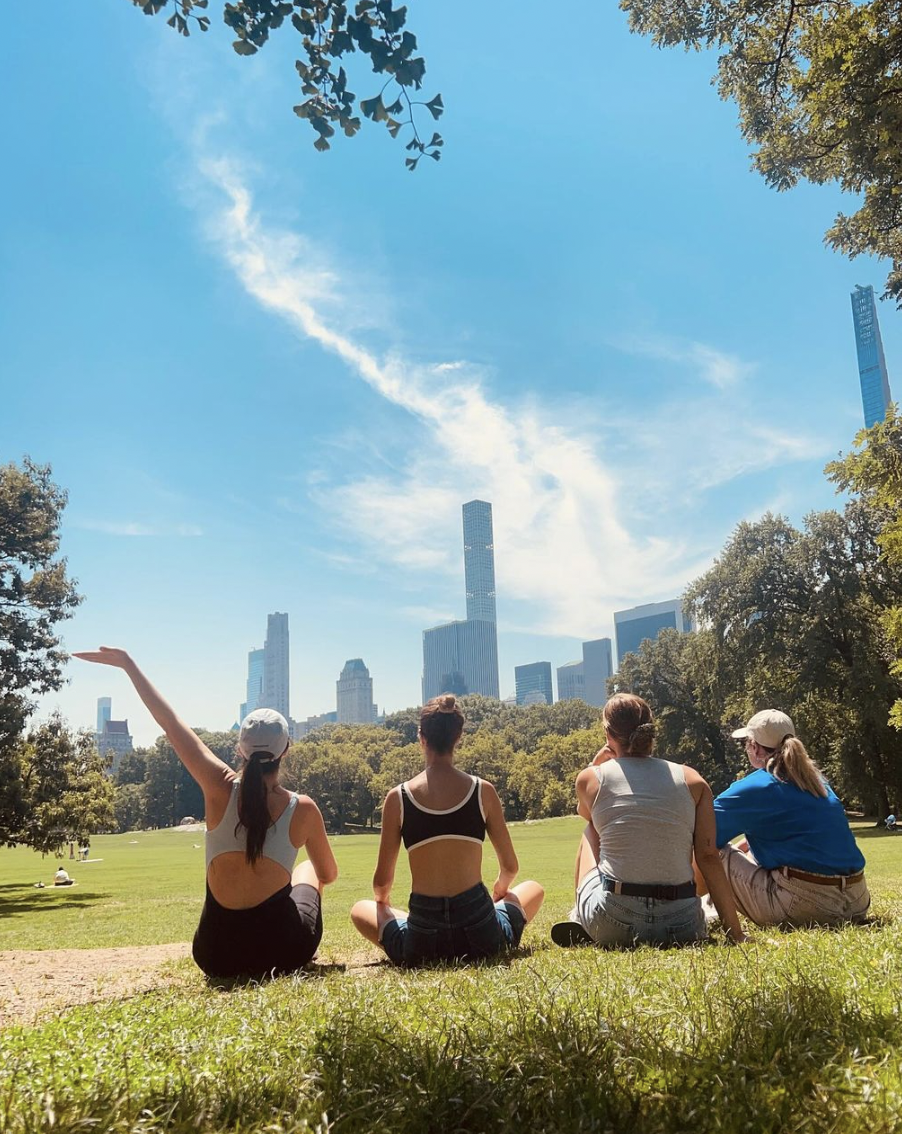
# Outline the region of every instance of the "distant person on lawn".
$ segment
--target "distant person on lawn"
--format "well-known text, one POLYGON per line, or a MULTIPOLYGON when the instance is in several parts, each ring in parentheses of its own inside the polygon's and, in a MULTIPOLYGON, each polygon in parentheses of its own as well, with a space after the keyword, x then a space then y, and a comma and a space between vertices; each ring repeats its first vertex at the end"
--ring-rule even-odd
POLYGON ((862 920, 870 906, 870 897, 864 875, 865 860, 855 841, 841 803, 796 736, 792 720, 780 710, 766 709, 754 715, 745 726, 732 734, 743 741, 753 771, 721 793, 714 801, 718 846, 737 904, 744 914, 759 925, 797 926, 862 920), (738 834, 746 837, 738 848, 729 844, 738 834))
POLYGON ((551 938, 562 946, 594 942, 601 946, 631 946, 643 943, 665 945, 695 942, 706 937, 706 922, 694 880, 693 854, 732 941, 744 941, 736 907, 717 852, 711 790, 701 775, 689 766, 652 757, 655 729, 651 709, 641 697, 619 693, 607 702, 602 713, 607 743, 576 779, 579 815, 589 821, 578 850, 576 869, 576 904, 569 921, 554 925, 551 938))
POLYGON ((279 782, 279 764, 289 745, 287 722, 272 709, 257 709, 242 721, 237 748, 245 766, 238 775, 207 748, 158 693, 124 650, 102 647, 96 652, 76 652, 75 658, 124 669, 143 702, 204 794, 206 825, 206 898, 193 944, 194 960, 207 975, 218 978, 267 976, 299 970, 313 958, 322 936, 321 897, 323 886, 336 880, 338 871, 318 807, 309 797, 289 792, 279 782), (295 867, 297 851, 304 847, 309 859, 295 867))
POLYGON ((519 867, 498 795, 491 784, 454 768, 454 752, 463 731, 464 718, 453 694, 445 694, 428 702, 422 709, 418 734, 425 761, 425 771, 389 791, 383 806, 381 839, 373 886, 375 901, 357 901, 350 914, 354 925, 369 941, 382 946, 391 962, 410 966, 437 960, 486 958, 518 946, 525 926, 537 913, 545 896, 542 886, 529 880, 512 887, 519 867), (408 852, 412 883, 408 913, 389 904, 396 864, 402 841, 408 852), (499 872, 490 895, 482 880, 482 850, 487 833, 499 861, 499 872))

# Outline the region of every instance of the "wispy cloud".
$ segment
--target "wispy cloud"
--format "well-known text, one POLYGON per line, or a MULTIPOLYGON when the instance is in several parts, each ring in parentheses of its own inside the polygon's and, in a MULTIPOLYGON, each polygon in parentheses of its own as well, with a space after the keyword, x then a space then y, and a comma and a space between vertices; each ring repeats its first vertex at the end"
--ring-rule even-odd
POLYGON ((656 359, 679 365, 695 372, 701 380, 718 389, 723 390, 737 385, 755 370, 755 364, 718 349, 708 344, 696 341, 682 341, 660 336, 625 336, 617 339, 611 344, 625 353, 656 359))
MULTIPOLYGON (((227 160, 203 160, 201 170, 217 193, 218 203, 207 215, 210 237, 249 295, 303 336, 335 355, 384 400, 405 414, 408 458, 401 464, 336 482, 317 476, 305 489, 361 549, 367 559, 425 574, 460 572, 460 503, 476 495, 493 502, 499 588, 506 596, 529 604, 536 615, 532 630, 579 636, 609 624, 614 606, 673 595, 706 564, 694 539, 684 539, 678 521, 650 532, 636 503, 655 476, 642 476, 656 451, 682 463, 682 478, 694 493, 752 467, 803 457, 805 444, 764 431, 759 438, 766 455, 749 464, 745 458, 730 461, 729 418, 722 415, 716 435, 727 443, 717 461, 702 459, 682 442, 695 429, 702 446, 707 438, 699 416, 687 423, 673 421, 674 406, 632 424, 632 460, 621 463, 591 422, 571 416, 562 401, 553 409, 535 402, 504 403, 489 392, 486 372, 460 359, 425 365, 388 351, 380 353, 347 326, 341 301, 344 276, 304 237, 268 226, 257 212, 240 169, 227 160)), ((722 390, 739 380, 750 366, 700 343, 690 343, 667 360, 697 365, 704 380, 722 390)))
POLYGON ((118 537, 199 537, 204 534, 203 529, 196 525, 184 523, 170 526, 156 526, 130 521, 89 520, 72 520, 71 526, 81 530, 92 531, 118 537))

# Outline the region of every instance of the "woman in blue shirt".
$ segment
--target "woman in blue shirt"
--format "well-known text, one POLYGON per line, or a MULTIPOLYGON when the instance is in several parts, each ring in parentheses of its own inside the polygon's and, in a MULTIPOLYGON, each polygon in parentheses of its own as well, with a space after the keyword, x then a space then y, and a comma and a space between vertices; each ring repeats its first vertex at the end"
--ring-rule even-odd
POLYGON ((778 710, 768 709, 755 714, 745 727, 732 733, 744 742, 753 771, 714 799, 718 847, 740 911, 757 924, 793 926, 863 920, 871 902, 864 876, 865 861, 853 837, 841 803, 797 737, 790 717, 778 710), (738 834, 746 840, 737 847, 729 844, 738 834))

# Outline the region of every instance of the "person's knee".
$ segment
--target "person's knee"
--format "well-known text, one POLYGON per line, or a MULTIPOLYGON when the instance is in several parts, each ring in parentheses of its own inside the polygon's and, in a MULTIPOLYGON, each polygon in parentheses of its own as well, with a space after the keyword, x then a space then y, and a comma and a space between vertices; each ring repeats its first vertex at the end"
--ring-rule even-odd
POLYGON ((372 901, 364 900, 360 900, 353 905, 350 911, 350 918, 353 924, 360 932, 366 928, 374 926, 376 921, 375 905, 372 901))

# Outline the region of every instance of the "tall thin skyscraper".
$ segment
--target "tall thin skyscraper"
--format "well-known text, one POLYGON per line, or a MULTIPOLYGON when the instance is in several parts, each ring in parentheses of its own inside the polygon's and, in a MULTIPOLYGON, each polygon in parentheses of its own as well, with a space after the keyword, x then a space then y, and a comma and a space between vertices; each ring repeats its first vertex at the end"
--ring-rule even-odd
POLYGON ((865 425, 868 429, 878 422, 884 420, 891 398, 888 374, 879 327, 873 286, 857 286, 851 296, 852 309, 865 425))
POLYGON ((101 697, 97 699, 97 716, 96 733, 98 737, 103 735, 105 731, 105 723, 111 719, 111 697, 101 697))
POLYGON ((263 684, 262 698, 257 707, 275 709, 288 719, 289 715, 289 632, 287 613, 276 612, 268 615, 267 622, 267 632, 264 649, 263 684))
POLYGON ((246 702, 241 705, 239 716, 239 720, 243 720, 245 716, 260 706, 263 695, 265 664, 265 649, 253 649, 248 652, 246 695, 246 702))
POLYGON ((474 500, 463 504, 464 564, 467 618, 425 630, 423 634, 423 701, 445 692, 479 694, 498 699, 499 689, 492 505, 486 501, 474 500))
POLYGON ((479 499, 463 504, 463 527, 467 621, 480 620, 496 623, 496 605, 492 505, 479 499))

